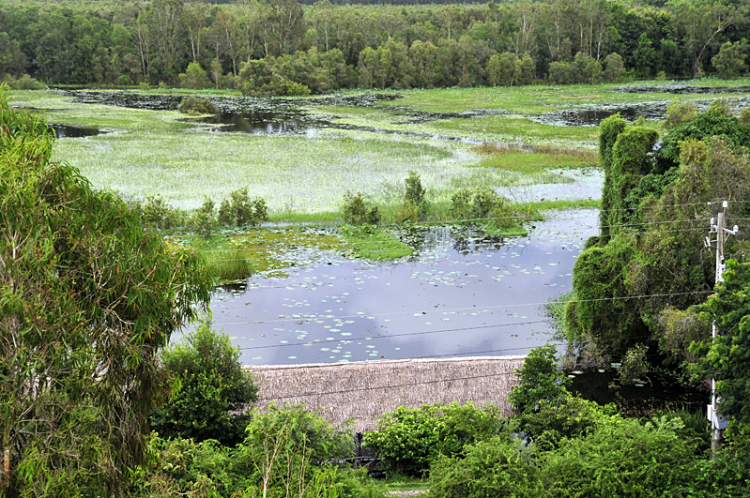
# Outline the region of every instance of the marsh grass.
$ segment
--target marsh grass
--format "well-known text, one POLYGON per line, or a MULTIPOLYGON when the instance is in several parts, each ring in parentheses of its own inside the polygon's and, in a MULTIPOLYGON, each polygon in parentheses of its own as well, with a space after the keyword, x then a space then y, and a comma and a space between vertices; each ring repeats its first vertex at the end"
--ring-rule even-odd
MULTIPOLYGON (((523 152, 512 146, 507 151, 478 151, 470 144, 410 136, 379 134, 358 130, 320 130, 301 135, 253 135, 238 133, 206 133, 206 126, 182 122, 178 111, 151 111, 72 102, 69 98, 47 91, 10 92, 12 103, 49 109, 46 117, 53 122, 101 128, 106 134, 86 138, 58 140, 55 146, 55 157, 77 167, 98 188, 109 188, 137 200, 158 194, 176 208, 191 210, 198 207, 206 195, 218 203, 239 187, 247 186, 251 195, 266 198, 271 219, 276 222, 337 224, 341 218, 340 208, 345 192, 355 190, 370 196, 379 206, 386 222, 394 220, 402 206, 404 181, 410 169, 419 173, 429 193, 430 210, 429 219, 449 219, 450 197, 456 188, 467 187, 493 188, 570 181, 546 169, 580 167, 594 163, 590 152, 581 147, 579 138, 596 131, 590 127, 582 131, 534 123, 523 117, 502 115, 475 119, 449 119, 415 125, 404 124, 403 112, 380 108, 330 106, 324 111, 337 110, 363 120, 390 121, 394 127, 435 133, 442 127, 455 127, 457 137, 478 135, 464 128, 476 121, 524 122, 534 130, 544 128, 551 140, 520 136, 520 142, 536 153, 523 152)), ((501 142, 505 136, 489 130, 478 134, 494 142, 501 142)), ((429 94, 450 100, 456 89, 429 94)), ((493 96, 497 89, 481 89, 493 96)))
POLYGON ((392 235, 388 233, 381 228, 373 226, 363 226, 359 227, 343 227, 339 231, 343 239, 349 246, 349 254, 355 257, 377 261, 391 260, 410 255, 413 253, 413 249, 408 245, 401 242, 392 235))
POLYGON ((517 209, 526 212, 531 212, 540 213, 544 211, 579 209, 599 209, 601 206, 601 199, 580 199, 578 200, 554 200, 526 203, 521 203, 516 205, 517 209))
POLYGON ((568 169, 598 166, 598 156, 596 152, 590 150, 555 147, 547 145, 535 145, 523 147, 512 145, 505 147, 486 143, 476 148, 481 155, 481 162, 474 167, 495 169, 534 178, 539 183, 567 182, 568 180, 548 172, 549 169, 568 169))
POLYGON ((246 251, 238 249, 223 251, 218 250, 206 253, 207 268, 210 275, 216 280, 222 283, 241 281, 247 279, 252 273, 252 266, 249 260, 251 255, 246 251))
MULTIPOLYGON (((539 85, 512 87, 476 88, 421 89, 390 91, 403 97, 397 100, 380 102, 379 106, 385 108, 391 106, 407 106, 417 110, 432 112, 462 112, 474 109, 500 109, 527 114, 538 114, 571 104, 626 103, 665 99, 665 94, 671 100, 688 100, 696 98, 696 94, 667 94, 658 91, 659 87, 669 83, 654 80, 633 82, 633 85, 652 85, 655 91, 646 93, 625 93, 616 91, 623 84, 573 85, 539 85)), ((744 78, 730 81, 725 81, 714 79, 705 79, 681 82, 698 86, 745 86, 750 84, 750 79, 744 78)))

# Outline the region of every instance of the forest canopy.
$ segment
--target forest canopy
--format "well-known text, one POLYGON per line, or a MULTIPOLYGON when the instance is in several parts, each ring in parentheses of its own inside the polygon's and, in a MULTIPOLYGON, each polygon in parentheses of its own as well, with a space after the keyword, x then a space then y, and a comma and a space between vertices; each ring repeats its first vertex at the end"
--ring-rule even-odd
POLYGON ((391 88, 502 85, 518 85, 545 78, 557 84, 613 81, 626 76, 681 78, 717 74, 724 78, 734 78, 746 70, 750 24, 746 1, 709 1, 638 2, 599 0, 491 3, 483 4, 335 5, 325 0, 303 6, 295 0, 220 2, 173 0, 154 0, 150 2, 8 2, 0 6, 0 74, 10 79, 28 74, 48 84, 109 85, 201 84, 222 88, 241 88, 249 95, 325 93, 342 87, 391 88), (207 73, 205 78, 189 78, 187 71, 192 63, 207 73))

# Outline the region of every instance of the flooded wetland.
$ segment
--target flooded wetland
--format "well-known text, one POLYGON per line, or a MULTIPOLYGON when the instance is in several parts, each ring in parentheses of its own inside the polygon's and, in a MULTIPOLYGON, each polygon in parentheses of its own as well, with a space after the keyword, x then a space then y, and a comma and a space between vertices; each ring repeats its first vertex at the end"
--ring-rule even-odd
POLYGON ((240 186, 265 199, 276 232, 302 221, 316 223, 305 242, 269 245, 248 260, 253 273, 249 278, 215 288, 211 306, 216 329, 223 329, 241 349, 244 364, 291 364, 427 357, 520 355, 551 340, 554 329, 546 304, 570 289, 573 265, 587 238, 597 234, 598 203, 603 177, 596 158, 597 124, 616 111, 630 121, 640 116, 652 122, 663 120, 667 105, 675 100, 692 100, 700 109, 719 97, 738 108, 747 105, 750 93, 748 85, 727 86, 658 84, 423 90, 356 93, 316 98, 286 99, 250 99, 225 94, 205 95, 220 109, 216 115, 188 117, 175 111, 186 94, 150 92, 11 92, 14 105, 44 109, 57 137, 55 156, 79 168, 97 188, 109 188, 135 200, 157 195, 175 208, 196 209, 206 196, 218 203, 240 186), (404 196, 404 180, 410 170, 420 175, 433 213, 426 223, 407 227, 386 224, 384 233, 403 242, 411 254, 380 262, 356 256, 339 234, 343 196, 348 192, 361 192, 391 219, 404 196), (523 237, 492 236, 471 225, 453 224, 448 207, 452 195, 461 187, 489 188, 519 206, 544 214, 525 220, 523 237))

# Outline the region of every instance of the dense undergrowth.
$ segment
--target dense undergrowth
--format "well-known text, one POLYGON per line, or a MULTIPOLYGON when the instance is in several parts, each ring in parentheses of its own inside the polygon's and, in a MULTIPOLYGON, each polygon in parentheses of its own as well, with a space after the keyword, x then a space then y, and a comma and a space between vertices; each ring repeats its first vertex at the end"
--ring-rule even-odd
POLYGON ((736 429, 720 452, 709 459, 708 424, 702 415, 662 407, 641 418, 625 418, 614 404, 603 406, 570 394, 565 386, 566 376, 555 367, 555 348, 549 346, 532 350, 519 374, 520 381, 509 398, 516 412, 510 417, 497 407, 489 405, 479 408, 473 404, 429 405, 411 409, 401 407, 380 417, 377 430, 365 433, 363 442, 370 455, 383 459, 354 472, 346 462, 354 453, 354 438, 348 428, 332 428, 319 414, 310 412, 302 405, 272 405, 267 412, 252 411, 243 441, 234 447, 220 445, 213 440, 164 439, 152 434, 148 464, 141 468, 133 490, 136 497, 191 491, 204 496, 259 496, 264 488, 270 496, 382 497, 389 490, 428 488, 428 497, 465 498, 508 496, 526 497, 615 496, 648 497, 708 497, 719 491, 723 497, 745 497, 750 490, 750 441, 736 429))

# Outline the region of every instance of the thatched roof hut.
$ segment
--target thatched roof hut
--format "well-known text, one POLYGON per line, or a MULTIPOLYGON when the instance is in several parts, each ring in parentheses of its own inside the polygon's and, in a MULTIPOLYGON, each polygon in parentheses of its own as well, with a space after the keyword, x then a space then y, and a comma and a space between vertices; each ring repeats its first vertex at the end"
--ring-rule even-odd
POLYGON ((375 429, 377 417, 402 405, 412 409, 426 403, 474 402, 480 406, 488 402, 500 406, 507 414, 512 410, 506 398, 518 380, 512 373, 523 365, 523 357, 478 357, 473 358, 388 360, 330 364, 318 364, 267 366, 251 367, 260 385, 259 399, 262 406, 273 400, 288 403, 303 403, 313 410, 320 409, 323 416, 334 425, 339 425, 348 419, 354 419, 357 433, 375 429))

